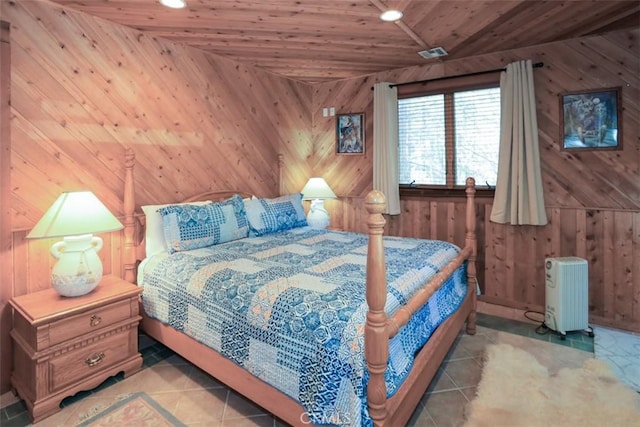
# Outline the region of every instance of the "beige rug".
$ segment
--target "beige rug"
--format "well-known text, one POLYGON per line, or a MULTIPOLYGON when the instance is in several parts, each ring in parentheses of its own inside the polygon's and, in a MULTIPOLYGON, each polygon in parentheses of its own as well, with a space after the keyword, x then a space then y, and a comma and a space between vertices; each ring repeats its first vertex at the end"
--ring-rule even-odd
POLYGON ((596 359, 588 358, 580 368, 562 368, 557 373, 551 372, 530 353, 507 344, 498 344, 487 347, 482 377, 477 389, 477 396, 467 408, 467 427, 511 427, 520 426, 533 427, 572 426, 640 426, 640 395, 618 380, 606 363, 596 359))
POLYGON ((178 420, 170 413, 144 392, 138 392, 130 395, 87 419, 76 426, 80 427, 184 427, 185 425, 178 420))

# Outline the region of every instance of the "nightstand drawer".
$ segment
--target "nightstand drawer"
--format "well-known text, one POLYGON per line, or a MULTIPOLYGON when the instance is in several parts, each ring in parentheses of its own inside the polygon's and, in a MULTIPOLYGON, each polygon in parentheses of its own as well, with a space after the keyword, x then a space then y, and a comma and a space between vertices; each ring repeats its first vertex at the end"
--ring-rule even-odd
POLYGON ((131 311, 131 304, 129 300, 124 300, 113 304, 92 310, 87 312, 54 322, 49 327, 49 347, 65 341, 94 331, 110 325, 122 320, 129 319, 133 314, 131 311))
POLYGON ((75 349, 71 351, 53 359, 49 363, 49 368, 51 389, 50 392, 54 392, 68 385, 102 371, 110 366, 115 364, 131 356, 130 351, 129 331, 127 330, 108 337, 86 347, 75 349))

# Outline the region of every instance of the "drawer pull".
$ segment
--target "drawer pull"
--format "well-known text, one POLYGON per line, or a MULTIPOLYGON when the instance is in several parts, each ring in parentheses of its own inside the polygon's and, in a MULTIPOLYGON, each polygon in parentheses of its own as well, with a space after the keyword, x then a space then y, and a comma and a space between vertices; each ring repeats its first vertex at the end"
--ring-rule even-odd
POLYGON ((93 315, 90 319, 90 326, 94 327, 100 324, 102 320, 102 318, 101 317, 97 315, 93 315))
POLYGON ((90 357, 85 360, 85 363, 90 367, 96 366, 102 362, 105 356, 106 355, 103 352, 97 353, 90 357))

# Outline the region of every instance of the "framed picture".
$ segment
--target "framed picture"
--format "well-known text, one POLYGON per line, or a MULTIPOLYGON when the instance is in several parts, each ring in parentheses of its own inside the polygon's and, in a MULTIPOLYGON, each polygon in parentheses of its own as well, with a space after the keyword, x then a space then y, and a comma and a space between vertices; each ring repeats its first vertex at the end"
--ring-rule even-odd
POLYGON ((566 93, 560 95, 560 123, 562 150, 616 150, 621 149, 622 124, 621 119, 621 88, 616 88, 603 89, 566 93))
POLYGON ((336 128, 336 154, 364 154, 365 150, 364 123, 364 113, 354 113, 350 114, 345 114, 337 115, 336 128))

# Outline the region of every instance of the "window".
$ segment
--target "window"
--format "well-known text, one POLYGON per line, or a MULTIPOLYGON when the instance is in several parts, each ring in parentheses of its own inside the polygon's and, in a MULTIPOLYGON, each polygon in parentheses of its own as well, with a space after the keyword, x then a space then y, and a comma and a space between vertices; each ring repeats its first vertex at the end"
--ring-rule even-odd
POLYGON ((399 130, 399 183, 408 185, 442 186, 448 188, 465 185, 466 178, 470 176, 474 177, 478 186, 496 184, 499 149, 500 121, 500 87, 445 92, 401 99, 398 100, 399 130))

